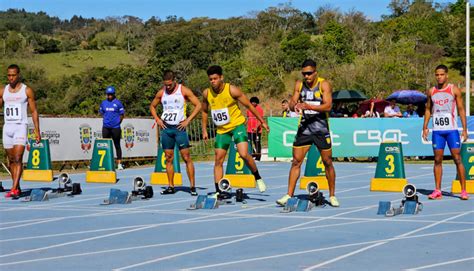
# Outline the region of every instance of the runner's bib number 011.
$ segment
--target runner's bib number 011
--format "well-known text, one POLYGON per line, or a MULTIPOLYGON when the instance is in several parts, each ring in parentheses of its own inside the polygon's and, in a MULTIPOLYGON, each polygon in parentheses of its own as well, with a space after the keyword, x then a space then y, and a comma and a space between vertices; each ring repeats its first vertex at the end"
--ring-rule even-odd
POLYGON ((22 108, 21 104, 11 103, 4 105, 4 115, 5 121, 10 122, 14 121, 18 121, 22 119, 22 108))
POLYGON ((165 123, 172 125, 177 125, 182 119, 182 111, 181 111, 177 109, 167 109, 162 113, 161 118, 165 123))
POLYGON ((438 113, 434 116, 433 117, 433 130, 451 130, 455 129, 454 126, 452 115, 449 113, 438 113))
POLYGON ((215 109, 211 110, 212 117, 214 124, 218 126, 222 126, 229 123, 230 121, 230 117, 229 113, 228 108, 225 108, 221 109, 215 109))

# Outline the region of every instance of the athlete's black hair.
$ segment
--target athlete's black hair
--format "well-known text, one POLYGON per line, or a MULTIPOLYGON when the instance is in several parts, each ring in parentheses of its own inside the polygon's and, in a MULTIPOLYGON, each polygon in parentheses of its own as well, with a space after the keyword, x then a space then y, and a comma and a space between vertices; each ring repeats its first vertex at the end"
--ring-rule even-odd
POLYGON ((17 73, 20 73, 20 69, 18 65, 14 64, 12 64, 8 66, 7 70, 12 69, 16 69, 17 73))
POLYGON ((207 70, 207 75, 209 76, 215 74, 219 75, 220 77, 223 74, 222 67, 221 67, 217 65, 214 65, 210 66, 207 70))
POLYGON ((447 74, 448 72, 448 67, 446 65, 442 64, 440 65, 438 65, 435 69, 435 71, 439 69, 443 69, 447 74))
POLYGON ((303 68, 309 66, 316 68, 317 66, 316 62, 314 60, 310 59, 306 59, 303 63, 301 67, 303 68))
POLYGON ((288 103, 288 101, 289 100, 285 99, 280 102, 282 103, 288 103))
POLYGON ((163 74, 163 80, 174 80, 175 78, 175 73, 173 71, 169 70, 165 70, 163 74))

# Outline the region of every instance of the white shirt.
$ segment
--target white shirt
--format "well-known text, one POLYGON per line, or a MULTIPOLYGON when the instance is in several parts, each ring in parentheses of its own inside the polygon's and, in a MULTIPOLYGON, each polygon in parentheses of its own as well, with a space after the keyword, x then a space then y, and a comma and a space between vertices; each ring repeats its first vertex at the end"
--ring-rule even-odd
POLYGON ((384 116, 387 117, 393 117, 391 116, 395 117, 394 115, 398 113, 401 113, 400 108, 397 106, 396 106, 393 108, 389 105, 385 107, 384 112, 384 116))

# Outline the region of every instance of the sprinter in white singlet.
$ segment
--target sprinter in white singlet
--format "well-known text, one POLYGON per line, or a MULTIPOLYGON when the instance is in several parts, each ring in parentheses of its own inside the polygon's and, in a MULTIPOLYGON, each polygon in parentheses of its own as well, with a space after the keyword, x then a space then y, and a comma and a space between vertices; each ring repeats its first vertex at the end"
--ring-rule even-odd
POLYGON ((192 119, 198 114, 201 109, 201 104, 199 100, 190 89, 176 82, 174 72, 170 71, 165 71, 163 77, 163 83, 164 87, 158 91, 150 106, 150 111, 156 122, 161 129, 161 135, 160 142, 164 151, 166 159, 166 168, 169 186, 160 194, 175 194, 174 181, 174 170, 173 166, 174 152, 175 145, 178 145, 179 150, 182 157, 186 164, 186 168, 190 183, 190 194, 197 197, 195 186, 195 170, 194 165, 191 159, 189 150, 190 146, 186 129, 192 119), (194 109, 190 115, 186 118, 186 101, 190 101, 194 105, 194 109), (156 108, 161 102, 163 111, 160 117, 157 115, 156 108))
POLYGON ((3 145, 7 154, 9 162, 9 168, 13 182, 11 190, 6 193, 5 197, 11 197, 15 198, 19 197, 21 192, 19 184, 23 169, 22 160, 27 140, 27 108, 29 105, 35 129, 34 130, 36 141, 40 142, 39 117, 36 108, 34 93, 32 89, 21 82, 20 69, 17 65, 13 64, 7 68, 8 85, 0 89, 0 106, 3 105, 4 112, 3 141, 3 145))
POLYGON ((438 65, 435 70, 435 74, 437 85, 427 92, 428 99, 425 113, 423 129, 423 137, 426 141, 429 133, 428 125, 430 117, 432 117, 432 145, 435 157, 434 166, 435 190, 427 197, 430 199, 441 199, 442 195, 441 186, 442 166, 444 150, 447 143, 456 166, 458 175, 460 179, 462 191, 460 197, 463 201, 469 198, 466 190, 465 173, 465 169, 460 156, 461 141, 457 124, 457 116, 459 115, 463 127, 461 136, 464 142, 468 137, 465 110, 463 104, 462 95, 458 87, 448 83, 448 68, 444 65, 438 65))

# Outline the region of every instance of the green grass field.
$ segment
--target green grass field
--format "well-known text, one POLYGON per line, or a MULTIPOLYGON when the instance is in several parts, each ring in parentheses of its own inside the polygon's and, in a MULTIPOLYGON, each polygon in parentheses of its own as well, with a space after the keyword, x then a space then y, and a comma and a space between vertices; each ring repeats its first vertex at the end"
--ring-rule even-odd
POLYGON ((71 75, 79 73, 93 67, 101 67, 112 68, 123 64, 136 65, 140 65, 139 58, 133 54, 129 54, 124 50, 82 50, 78 51, 34 55, 31 57, 5 58, 0 60, 4 66, 12 63, 16 63, 22 66, 31 66, 44 69, 48 78, 51 79, 56 79, 66 75, 71 75))

